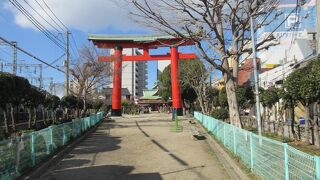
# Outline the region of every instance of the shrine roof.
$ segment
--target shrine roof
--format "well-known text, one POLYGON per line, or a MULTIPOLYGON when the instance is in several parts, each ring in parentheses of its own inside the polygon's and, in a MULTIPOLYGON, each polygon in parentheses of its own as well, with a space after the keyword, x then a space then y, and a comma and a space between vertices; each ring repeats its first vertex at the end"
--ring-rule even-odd
POLYGON ((168 39, 181 39, 170 35, 153 34, 141 35, 132 34, 126 35, 113 35, 107 34, 109 35, 97 34, 89 34, 88 37, 89 40, 109 41, 125 41, 142 42, 147 42, 168 39))
POLYGON ((148 48, 164 47, 173 45, 177 44, 180 46, 193 45, 193 42, 191 40, 187 40, 179 37, 175 37, 171 35, 157 34, 137 35, 137 34, 115 35, 109 34, 103 35, 105 34, 89 34, 88 36, 88 40, 91 40, 94 44, 100 48, 112 48, 118 45, 122 46, 124 48, 137 48, 150 47, 148 48))

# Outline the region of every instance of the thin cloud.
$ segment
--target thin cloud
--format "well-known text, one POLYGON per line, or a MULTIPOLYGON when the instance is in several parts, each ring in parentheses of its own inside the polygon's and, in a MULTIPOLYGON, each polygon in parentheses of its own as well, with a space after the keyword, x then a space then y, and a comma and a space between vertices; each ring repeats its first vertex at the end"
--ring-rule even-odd
MULTIPOLYGON (((51 9, 60 19, 67 27, 87 32, 92 32, 102 30, 108 28, 112 28, 123 32, 133 30, 141 30, 140 26, 134 23, 129 14, 129 12, 133 7, 126 1, 96 0, 87 0, 83 1, 75 0, 45 0, 51 9)), ((27 4, 23 1, 17 1, 40 22, 44 25, 47 29, 54 30, 50 25, 40 18, 38 14, 32 9, 33 8, 52 25, 57 26, 48 16, 46 12, 50 14, 54 18, 53 16, 42 0, 26 0, 27 4), (37 2, 42 5, 43 9, 37 4, 37 2), (29 7, 28 4, 33 7, 29 7)), ((9 10, 14 16, 15 22, 18 25, 25 28, 31 28, 36 29, 34 25, 8 1, 4 5, 5 9, 9 10)))

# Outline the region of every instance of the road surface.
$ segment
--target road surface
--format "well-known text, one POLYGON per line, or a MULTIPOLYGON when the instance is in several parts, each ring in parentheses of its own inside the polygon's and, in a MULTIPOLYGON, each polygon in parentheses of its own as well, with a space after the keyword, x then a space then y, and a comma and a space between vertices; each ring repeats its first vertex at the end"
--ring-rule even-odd
POLYGON ((48 169, 39 179, 57 180, 70 179, 78 180, 85 179, 94 180, 111 179, 144 179, 148 180, 169 179, 199 179, 203 180, 210 179, 230 179, 226 171, 218 159, 205 140, 195 140, 192 135, 188 119, 182 120, 183 132, 172 132, 173 122, 170 120, 171 116, 166 114, 153 113, 136 116, 127 116, 115 118, 111 121, 105 121, 100 125, 96 131, 78 145, 58 163, 48 169))

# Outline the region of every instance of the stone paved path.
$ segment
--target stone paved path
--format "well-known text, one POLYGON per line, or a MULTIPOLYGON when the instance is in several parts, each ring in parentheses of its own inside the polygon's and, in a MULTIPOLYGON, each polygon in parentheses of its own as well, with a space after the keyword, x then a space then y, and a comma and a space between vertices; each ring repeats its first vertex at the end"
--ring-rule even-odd
POLYGON ((119 118, 113 118, 114 122, 103 122, 99 127, 97 131, 92 134, 86 139, 79 144, 56 165, 47 170, 39 179, 46 179, 50 180, 67 179, 79 180, 84 179, 94 180, 107 179, 144 179, 148 180, 169 179, 199 179, 203 180, 210 179, 230 179, 226 171, 218 160, 217 156, 210 148, 206 141, 197 140, 193 139, 187 119, 181 122, 184 128, 183 132, 177 133, 169 131, 173 124, 170 120, 170 115, 160 113, 135 116, 126 116, 119 118))

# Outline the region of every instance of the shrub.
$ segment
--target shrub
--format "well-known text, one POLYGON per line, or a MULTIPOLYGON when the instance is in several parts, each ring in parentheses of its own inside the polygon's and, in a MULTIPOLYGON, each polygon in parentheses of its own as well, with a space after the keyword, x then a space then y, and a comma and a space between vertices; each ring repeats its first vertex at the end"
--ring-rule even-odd
POLYGON ((213 110, 212 114, 210 115, 213 117, 217 119, 224 120, 228 118, 229 116, 228 110, 223 108, 221 108, 213 110))

